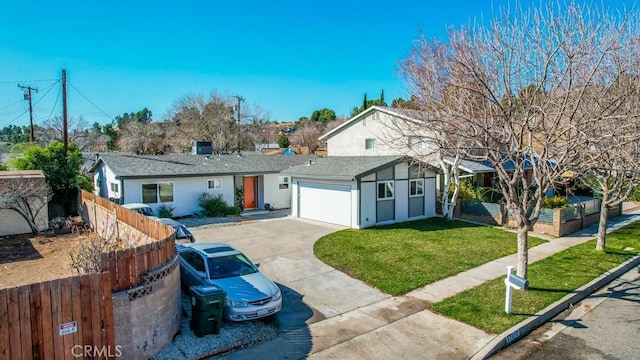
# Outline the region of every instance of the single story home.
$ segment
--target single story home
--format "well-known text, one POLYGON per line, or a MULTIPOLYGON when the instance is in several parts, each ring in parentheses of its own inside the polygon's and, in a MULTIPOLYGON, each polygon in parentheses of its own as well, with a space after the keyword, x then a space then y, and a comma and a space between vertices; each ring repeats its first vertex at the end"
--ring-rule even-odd
POLYGON ((201 194, 221 195, 229 206, 240 205, 246 210, 272 208, 289 208, 291 204, 290 177, 279 173, 289 168, 309 161, 313 156, 295 155, 297 156, 250 154, 218 155, 134 155, 112 152, 98 154, 98 158, 92 169, 96 194, 121 204, 130 203, 146 203, 156 210, 163 205, 173 208, 173 216, 188 216, 202 210, 197 204, 201 194), (237 203, 242 198, 242 204, 237 203))
POLYGON ((403 156, 392 155, 388 156, 332 156, 314 159, 310 162, 283 171, 282 175, 291 177, 292 193, 291 215, 295 217, 309 219, 356 228, 364 228, 372 226, 432 217, 436 215, 435 172, 431 170, 420 170, 411 164, 411 160, 403 156))

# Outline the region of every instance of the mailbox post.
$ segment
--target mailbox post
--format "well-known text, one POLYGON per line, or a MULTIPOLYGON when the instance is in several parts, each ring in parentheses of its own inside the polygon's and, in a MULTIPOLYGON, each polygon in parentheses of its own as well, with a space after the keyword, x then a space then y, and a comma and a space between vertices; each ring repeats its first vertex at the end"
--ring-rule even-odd
POLYGON ((511 266, 507 266, 507 276, 504 281, 506 286, 505 308, 505 312, 509 314, 511 313, 512 295, 512 290, 515 289, 519 290, 523 290, 528 288, 528 280, 525 279, 513 273, 515 267, 511 266))

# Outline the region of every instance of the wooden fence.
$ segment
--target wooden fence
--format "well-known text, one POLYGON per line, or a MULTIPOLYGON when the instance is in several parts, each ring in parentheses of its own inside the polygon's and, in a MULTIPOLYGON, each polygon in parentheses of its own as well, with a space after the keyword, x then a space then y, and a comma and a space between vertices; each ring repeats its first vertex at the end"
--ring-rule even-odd
POLYGON ((119 354, 115 345, 112 300, 109 272, 104 272, 53 280, 49 282, 38 283, 0 290, 0 359, 22 360, 41 359, 72 359, 88 357, 101 358, 113 358, 119 354))
POLYGON ((125 224, 128 229, 115 230, 115 234, 127 234, 133 237, 137 237, 132 232, 145 234, 152 242, 130 248, 103 253, 101 257, 101 268, 105 271, 109 271, 111 275, 111 291, 116 292, 129 289, 138 285, 142 282, 141 275, 165 264, 175 255, 175 237, 173 228, 133 211, 124 208, 108 200, 80 189, 81 208, 86 211, 89 222, 97 226, 101 223, 97 218, 112 218, 112 220, 105 220, 105 224, 115 224, 116 228, 125 227, 120 224, 125 224))
POLYGON ((161 266, 166 263, 174 256, 175 246, 175 239, 173 235, 157 242, 123 250, 112 251, 108 253, 102 253, 101 264, 103 271, 108 271, 112 274, 111 279, 111 291, 116 292, 129 289, 140 284, 142 281, 141 275, 161 266))

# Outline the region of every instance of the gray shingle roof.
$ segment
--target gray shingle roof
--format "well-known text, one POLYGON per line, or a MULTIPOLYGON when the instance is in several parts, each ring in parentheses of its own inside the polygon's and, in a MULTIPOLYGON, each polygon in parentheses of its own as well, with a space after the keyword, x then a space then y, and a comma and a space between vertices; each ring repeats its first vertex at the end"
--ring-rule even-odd
MULTIPOLYGON (((472 174, 487 173, 495 172, 495 168, 494 168, 488 164, 485 164, 480 162, 468 160, 461 160, 459 166, 460 169, 464 171, 472 174)), ((444 157, 444 161, 450 164, 453 164, 455 158, 449 157, 444 157)))
POLYGON ((254 174, 277 173, 294 166, 305 163, 312 159, 314 155, 295 155, 291 156, 281 155, 245 155, 241 156, 233 155, 212 156, 208 159, 202 155, 133 155, 118 153, 101 153, 96 165, 103 162, 113 171, 118 178, 180 177, 206 176, 213 175, 249 175, 254 174))
POLYGON ((335 157, 318 158, 311 164, 300 165, 283 171, 283 175, 305 178, 317 178, 339 180, 351 180, 360 178, 387 166, 394 163, 400 162, 403 158, 402 156, 333 156, 335 157))

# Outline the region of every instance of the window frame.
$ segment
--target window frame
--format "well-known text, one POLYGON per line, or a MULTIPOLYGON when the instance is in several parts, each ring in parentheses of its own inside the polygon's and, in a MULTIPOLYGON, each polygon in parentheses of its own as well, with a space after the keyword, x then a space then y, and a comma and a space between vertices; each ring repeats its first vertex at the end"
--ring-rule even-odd
POLYGON ((288 189, 290 188, 290 177, 288 176, 279 176, 278 179, 278 188, 279 190, 288 189))
POLYGON ((376 197, 377 201, 380 201, 391 200, 395 199, 395 191, 394 187, 395 185, 395 181, 393 180, 386 180, 384 181, 378 181, 376 185, 376 197), (384 184, 384 191, 385 195, 384 197, 380 197, 380 186, 384 184), (391 196, 387 196, 387 193, 389 189, 391 193, 391 196))
POLYGON ((111 182, 109 183, 110 187, 110 191, 113 193, 119 193, 119 183, 115 182, 111 182))
POLYGON ((189 266, 196 272, 206 274, 207 272, 207 262, 202 255, 194 251, 185 251, 180 253, 180 255, 189 266), (195 260, 203 262, 201 263, 203 270, 200 270, 194 266, 194 261, 197 261, 195 260))
POLYGON ((207 188, 210 190, 217 190, 222 188, 222 179, 210 179, 208 180, 207 181, 207 188), (213 182, 213 188, 211 185, 213 182), (217 184, 218 186, 215 185, 217 184))
POLYGON ((366 138, 365 141, 365 150, 372 150, 376 149, 376 139, 374 138, 366 138))
POLYGON ((424 179, 420 178, 421 179, 410 179, 409 182, 409 196, 412 197, 423 197, 424 195, 424 179), (415 194, 412 194, 412 190, 414 190, 414 187, 412 187, 412 183, 416 184, 415 188, 416 192, 415 194), (421 193, 419 195, 417 192, 418 189, 421 189, 421 193), (418 187, 417 183, 421 183, 420 187, 418 187))
POLYGON ((174 201, 174 189, 175 187, 173 182, 159 182, 155 183, 145 183, 141 184, 141 197, 142 203, 148 204, 152 204, 171 203, 174 201), (145 201, 145 186, 149 186, 151 185, 155 185, 155 198, 154 202, 145 201), (161 193, 161 188, 164 184, 164 186, 170 185, 171 191, 170 199, 164 199, 161 193))

